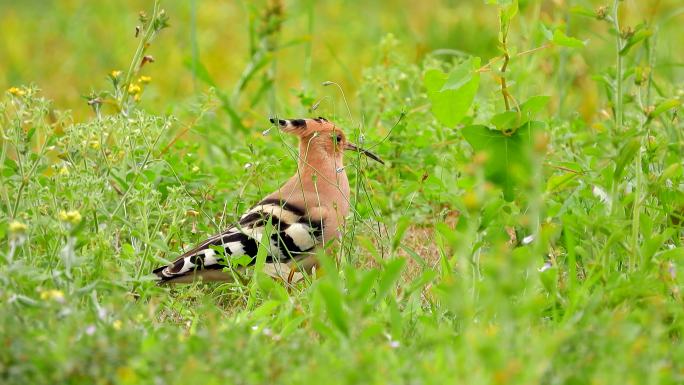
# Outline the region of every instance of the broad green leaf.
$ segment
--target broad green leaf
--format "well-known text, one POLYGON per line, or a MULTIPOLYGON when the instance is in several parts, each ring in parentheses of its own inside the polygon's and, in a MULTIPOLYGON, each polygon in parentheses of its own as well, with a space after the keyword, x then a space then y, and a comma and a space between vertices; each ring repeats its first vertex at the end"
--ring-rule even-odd
POLYGON ((450 72, 447 80, 440 90, 441 91, 454 90, 458 90, 470 82, 471 82, 475 73, 468 65, 464 63, 456 67, 450 72))
POLYGON ((361 271, 361 276, 358 282, 354 286, 353 291, 355 299, 361 299, 365 301, 369 296, 372 291, 371 290, 373 286, 376 282, 380 273, 380 271, 376 269, 371 269, 365 272, 361 271))
POLYGON ((376 294, 376 302, 382 301, 390 291, 399 277, 405 265, 406 261, 404 258, 397 258, 392 260, 386 264, 379 281, 376 294))
POLYGON ((452 127, 459 123, 464 117, 471 106, 479 87, 480 74, 476 71, 480 66, 480 59, 476 57, 472 57, 471 59, 461 64, 452 70, 450 74, 446 74, 439 70, 433 69, 426 72, 424 80, 424 84, 429 98, 432 104, 432 112, 439 121, 446 126, 452 127))
POLYGON ((499 130, 507 133, 516 128, 529 121, 547 105, 550 99, 548 96, 533 96, 519 106, 519 111, 507 111, 494 115, 489 121, 499 130))
POLYGON ((520 115, 517 111, 507 111, 494 115, 489 121, 500 131, 507 129, 513 128, 518 126, 519 119, 520 115))
POLYGON ((616 167, 614 173, 614 180, 617 181, 619 180, 626 166, 634 157, 639 149, 640 149, 641 143, 639 138, 634 138, 624 145, 621 150, 616 161, 616 167))
POLYGON ((247 266, 252 262, 253 258, 248 255, 245 254, 240 256, 231 258, 231 263, 237 266, 247 266))
POLYGON ((552 41, 556 44, 562 46, 574 48, 580 48, 585 46, 585 42, 576 38, 570 37, 565 34, 561 29, 556 29, 553 34, 553 38, 552 41))
POLYGON ((530 166, 530 154, 535 134, 543 129, 545 124, 541 122, 533 121, 524 124, 511 134, 507 134, 494 130, 482 125, 474 125, 466 127, 462 130, 464 137, 476 152, 482 152, 486 153, 485 170, 485 177, 502 188, 506 200, 510 201, 514 199, 514 188, 526 182, 527 177, 530 166))
POLYGON ((523 117, 523 122, 532 118, 546 107, 551 97, 542 95, 538 95, 530 98, 526 101, 520 105, 520 110, 523 117))
POLYGON ((319 291, 324 301, 328 316, 333 324, 344 334, 348 336, 348 325, 346 315, 343 308, 342 293, 329 281, 320 282, 319 291))

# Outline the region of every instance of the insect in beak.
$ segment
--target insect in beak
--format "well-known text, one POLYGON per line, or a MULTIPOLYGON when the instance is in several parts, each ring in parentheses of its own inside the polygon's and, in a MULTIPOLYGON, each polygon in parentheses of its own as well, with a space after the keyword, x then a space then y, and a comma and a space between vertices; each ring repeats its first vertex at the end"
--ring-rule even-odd
POLYGON ((362 153, 368 157, 384 165, 385 164, 383 160, 373 153, 369 151, 359 147, 352 143, 347 142, 344 149, 346 150, 358 152, 362 153))

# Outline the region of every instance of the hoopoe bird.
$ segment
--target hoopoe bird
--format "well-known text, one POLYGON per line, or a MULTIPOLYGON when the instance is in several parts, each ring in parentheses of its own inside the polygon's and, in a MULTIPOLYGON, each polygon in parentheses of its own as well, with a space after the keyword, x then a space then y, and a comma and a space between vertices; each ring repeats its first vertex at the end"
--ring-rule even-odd
POLYGON ((267 251, 265 273, 294 283, 303 278, 302 271, 310 272, 316 263, 315 251, 331 240, 337 239, 350 209, 350 188, 343 161, 344 150, 359 152, 380 163, 385 164, 378 156, 348 141, 342 129, 320 116, 314 119, 270 119, 271 124, 277 124, 283 132, 297 136, 299 141, 298 171, 278 189, 265 197, 241 216, 237 224, 201 243, 183 254, 170 264, 153 270, 161 283, 190 283, 200 278, 205 281, 232 281, 234 275, 224 269, 231 266, 231 259, 243 256, 252 257, 250 265, 254 265, 260 244, 265 244, 267 251), (262 240, 269 222, 271 227, 270 238, 266 241, 262 240))

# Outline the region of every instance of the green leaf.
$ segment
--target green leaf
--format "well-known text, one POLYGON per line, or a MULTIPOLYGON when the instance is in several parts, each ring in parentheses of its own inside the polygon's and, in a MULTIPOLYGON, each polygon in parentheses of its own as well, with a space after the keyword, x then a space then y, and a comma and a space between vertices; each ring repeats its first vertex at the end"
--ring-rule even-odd
POLYGON ((640 148, 641 142, 639 138, 634 138, 624 145, 621 150, 616 161, 616 167, 614 173, 614 180, 618 181, 622 175, 624 169, 629 162, 633 159, 637 152, 640 148))
POLYGON ((271 221, 268 221, 265 226, 260 240, 256 257, 255 266, 255 274, 263 270, 265 263, 266 258, 269 253, 271 245, 270 240, 270 236, 272 232, 273 227, 271 221))
POLYGON ((248 255, 245 254, 237 257, 231 257, 231 262, 233 265, 240 266, 247 266, 252 262, 253 258, 248 255))
POLYGON ((526 182, 531 160, 530 155, 534 135, 546 126, 541 122, 533 121, 524 124, 513 133, 509 134, 494 130, 482 125, 474 125, 465 127, 462 131, 464 137, 476 152, 485 152, 486 160, 484 165, 486 178, 503 189, 504 198, 509 201, 514 200, 514 188, 526 182))
POLYGON ((247 314, 251 319, 258 320, 265 318, 270 318, 276 311, 282 302, 274 300, 266 300, 259 306, 253 310, 250 310, 247 314))
POLYGON ((527 120, 531 119, 545 108, 550 100, 550 96, 538 95, 530 98, 526 101, 520 105, 521 116, 523 114, 523 122, 527 120))
POLYGON ((628 53, 631 48, 640 42, 649 37, 653 34, 652 30, 648 28, 642 28, 642 26, 639 26, 637 31, 630 37, 624 47, 620 50, 619 54, 624 57, 628 53))
POLYGON ((510 1, 499 1, 500 6, 501 6, 500 10, 500 14, 501 24, 504 25, 508 24, 514 17, 518 11, 518 0, 514 0, 510 1))
POLYGON ((319 291, 324 301, 328 316, 333 324, 344 334, 348 336, 348 325, 346 315, 343 308, 342 295, 340 291, 329 281, 320 282, 319 291))
POLYGON ((565 34, 561 29, 555 29, 552 40, 556 45, 574 48, 580 48, 585 46, 585 42, 576 38, 570 37, 565 34))
POLYGON ((558 175, 554 175, 549 178, 546 185, 546 192, 554 192, 563 188, 576 184, 574 179, 580 175, 576 173, 567 172, 569 173, 565 173, 558 175))
POLYGON ((422 289, 429 283, 433 281, 438 275, 437 271, 430 269, 428 269, 423 271, 420 275, 409 284, 407 289, 405 290, 405 294, 409 295, 414 292, 422 289))
POLYGON ((248 308, 252 308, 256 303, 257 288, 263 289, 259 284, 260 281, 258 275, 263 274, 266 258, 270 249, 270 235, 272 231, 272 225, 270 220, 266 224, 259 243, 257 253, 255 257, 255 263, 250 286, 250 295, 248 299, 248 308))
POLYGON ((538 113, 546 107, 550 99, 548 96, 533 96, 519 106, 519 111, 506 111, 495 115, 489 120, 498 130, 506 132, 518 127, 529 121, 538 113))
POLYGON ((658 254, 658 259, 662 261, 673 260, 679 260, 684 259, 684 248, 680 247, 676 248, 675 248, 667 250, 658 254))
POLYGON ((497 114, 492 117, 490 121, 499 131, 503 131, 507 129, 513 128, 518 126, 519 118, 519 113, 515 111, 505 111, 505 112, 497 114))
POLYGON ((372 287, 376 282, 380 272, 376 269, 371 269, 365 272, 362 271, 360 279, 354 284, 353 289, 353 294, 356 299, 360 299, 364 301, 369 297, 369 293, 372 293, 372 287))
POLYGON ((480 68, 480 58, 473 57, 457 66, 448 75, 437 69, 427 71, 424 78, 424 84, 429 98, 432 104, 432 111, 434 115, 440 122, 446 126, 452 127, 459 123, 465 116, 471 106, 479 87, 480 74, 476 71, 480 68))
POLYGON ((282 285, 277 282, 270 276, 266 274, 261 272, 257 272, 256 277, 257 286, 258 285, 262 292, 266 293, 269 297, 278 300, 283 301, 287 300, 289 296, 286 289, 282 285))
POLYGON ((574 14, 588 17, 592 18, 596 18, 596 11, 590 9, 579 5, 576 5, 570 8, 570 12, 574 14))
POLYGON ((399 246, 403 238, 406 231, 411 223, 411 218, 407 217, 403 217, 398 220, 396 231, 392 240, 392 250, 395 251, 399 246))
POLYGON ((405 265, 406 261, 404 258, 397 258, 392 260, 386 264, 383 272, 378 283, 376 295, 376 302, 382 301, 390 291, 396 282, 399 278, 402 271, 405 265))
POLYGON ((658 104, 648 115, 649 118, 652 119, 665 112, 669 110, 680 106, 682 102, 678 99, 668 99, 658 104))
POLYGON ((470 82, 471 82, 474 74, 474 71, 466 65, 459 65, 450 72, 447 80, 440 90, 440 92, 451 90, 458 90, 470 82))

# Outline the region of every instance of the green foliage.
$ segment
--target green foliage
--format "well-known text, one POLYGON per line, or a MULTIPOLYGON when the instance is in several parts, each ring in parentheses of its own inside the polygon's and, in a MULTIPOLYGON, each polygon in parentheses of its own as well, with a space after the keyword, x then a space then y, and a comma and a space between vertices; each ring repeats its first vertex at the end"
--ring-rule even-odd
MULTIPOLYGON (((449 383, 488 384, 681 383, 684 379, 684 308, 682 300, 684 261, 684 128, 681 118, 681 53, 675 48, 677 1, 664 1, 647 13, 644 4, 615 2, 612 7, 567 7, 561 2, 486 1, 497 7, 459 2, 447 5, 405 5, 411 18, 386 17, 386 7, 367 2, 345 3, 344 14, 329 4, 265 2, 245 4, 244 14, 225 16, 235 6, 177 2, 137 20, 143 33, 171 24, 149 48, 157 61, 144 72, 154 77, 138 101, 123 96, 124 83, 139 84, 139 69, 109 77, 112 92, 93 94, 119 101, 117 106, 107 103, 86 118, 62 91, 95 87, 112 66, 89 61, 69 78, 40 82, 41 87, 8 85, 0 101, 0 384, 70 383, 75 384, 449 383), (352 155, 345 160, 354 194, 340 244, 320 252, 317 270, 298 285, 274 280, 257 270, 235 271, 234 283, 158 287, 148 272, 236 220, 244 210, 295 172, 294 142, 266 125, 269 113, 291 117, 323 115, 345 129, 355 141, 381 155, 388 165, 380 168, 352 155), (188 36, 185 15, 197 29, 196 48, 177 43, 188 36), (418 27, 397 29, 396 35, 376 35, 405 19, 418 27), (216 13, 223 28, 209 28, 207 13, 216 13), (447 27, 450 13, 461 15, 458 29, 447 27), (336 81, 341 88, 314 86, 325 81, 336 81), (400 31, 424 31, 420 38, 400 31)), ((53 18, 79 18, 58 1, 42 17, 54 45, 129 62, 131 53, 115 44, 103 51, 101 37, 93 47, 76 22, 63 32, 53 18)), ((135 17, 121 17, 107 1, 83 5, 85 14, 102 17, 131 34, 106 33, 114 42, 126 35, 132 51, 144 39, 132 40, 135 17)), ((14 20, 35 28, 34 40, 45 34, 32 19, 12 16, 30 14, 34 2, 20 2, 14 7, 0 3, 0 23, 17 30, 14 20)), ((12 35, 0 65, 14 85, 19 78, 15 54, 22 44, 41 54, 22 33, 12 35)), ((22 61, 37 79, 47 73, 42 60, 22 61)), ((55 49, 56 57, 74 59, 71 49, 55 49)), ((264 264, 266 245, 260 245, 257 264, 264 264)))
POLYGON ((462 133, 464 137, 477 153, 484 154, 484 168, 486 178, 501 186, 506 200, 514 200, 514 187, 522 184, 528 179, 529 171, 532 166, 532 158, 531 154, 535 140, 539 140, 545 125, 541 122, 533 121, 524 124, 513 130, 508 126, 502 131, 493 130, 481 125, 473 125, 462 128, 462 133))
POLYGON ((424 82, 429 97, 432 105, 432 111, 440 122, 446 126, 453 127, 463 119, 468 111, 474 99, 478 89, 480 76, 477 70, 480 65, 480 58, 473 57, 457 66, 448 74, 446 74, 437 69, 433 69, 426 72, 424 82))

